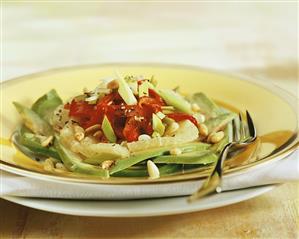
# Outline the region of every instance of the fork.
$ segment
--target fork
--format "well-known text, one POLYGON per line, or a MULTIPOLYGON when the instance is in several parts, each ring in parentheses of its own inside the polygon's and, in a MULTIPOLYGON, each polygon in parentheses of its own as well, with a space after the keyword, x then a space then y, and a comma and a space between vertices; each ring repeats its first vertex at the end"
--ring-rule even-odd
POLYGON ((246 120, 248 128, 249 137, 246 137, 246 131, 243 118, 241 113, 239 113, 240 129, 238 129, 237 124, 235 118, 232 123, 233 127, 233 139, 231 143, 226 144, 220 154, 218 161, 217 161, 213 170, 209 177, 205 181, 201 187, 188 198, 188 202, 192 202, 208 194, 215 192, 220 193, 222 190, 220 185, 221 183, 223 167, 224 162, 229 152, 233 147, 238 149, 243 148, 249 145, 255 141, 257 136, 256 135, 256 129, 254 125, 253 121, 248 111, 246 109, 246 120))

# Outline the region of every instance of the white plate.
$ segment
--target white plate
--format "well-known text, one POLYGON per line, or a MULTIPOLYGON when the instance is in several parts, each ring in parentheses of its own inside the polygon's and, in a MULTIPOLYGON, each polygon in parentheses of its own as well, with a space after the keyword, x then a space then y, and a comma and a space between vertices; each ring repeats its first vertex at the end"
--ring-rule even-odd
POLYGON ((240 202, 255 197, 271 190, 276 187, 272 185, 270 186, 266 186, 243 189, 242 190, 228 191, 223 193, 211 195, 189 205, 186 200, 187 197, 179 197, 159 199, 128 200, 126 201, 103 201, 69 200, 45 199, 38 199, 7 196, 1 198, 25 206, 46 211, 64 214, 81 216, 116 217, 136 217, 157 216, 179 214, 200 211, 224 206, 240 202))

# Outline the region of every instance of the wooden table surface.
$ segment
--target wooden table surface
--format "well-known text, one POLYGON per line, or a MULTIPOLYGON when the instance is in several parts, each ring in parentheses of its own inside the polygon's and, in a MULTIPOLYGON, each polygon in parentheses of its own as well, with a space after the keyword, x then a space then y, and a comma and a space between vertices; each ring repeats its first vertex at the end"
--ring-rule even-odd
MULTIPOLYGON (((104 1, 96 3, 62 3, 46 1, 37 1, 31 4, 8 1, 2 1, 2 38, 1 80, 6 80, 10 78, 55 67, 83 64, 113 62, 160 62, 188 64, 240 72, 264 80, 270 80, 282 87, 298 95, 298 55, 297 2, 239 3, 185 3, 177 1, 170 3, 161 2, 149 3, 142 2, 110 3, 104 1)), ((0 199, 0 224, 1 238, 153 238, 278 238, 298 238, 298 183, 288 183, 278 187, 272 191, 253 199, 217 209, 180 215, 142 218, 95 218, 61 215, 28 208, 5 201, 0 199)))

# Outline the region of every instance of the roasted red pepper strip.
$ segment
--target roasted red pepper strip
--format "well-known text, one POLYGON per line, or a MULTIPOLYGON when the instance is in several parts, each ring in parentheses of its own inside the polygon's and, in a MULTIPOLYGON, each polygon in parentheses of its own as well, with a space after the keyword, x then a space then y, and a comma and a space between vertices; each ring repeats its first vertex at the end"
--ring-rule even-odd
POLYGON ((141 134, 140 130, 140 126, 138 122, 133 117, 128 119, 125 126, 123 130, 123 134, 126 139, 128 142, 137 141, 140 134, 141 134))
POLYGON ((138 98, 138 105, 126 105, 118 92, 113 92, 103 97, 96 105, 87 103, 86 101, 77 101, 73 100, 70 104, 66 104, 65 108, 70 110, 69 115, 75 118, 83 128, 87 128, 95 124, 101 124, 101 123, 105 114, 108 118, 115 132, 116 136, 120 139, 124 139, 130 142, 138 140, 139 134, 146 134, 150 135, 153 133, 152 122, 152 114, 161 111, 161 106, 165 105, 163 99, 153 90, 149 88, 149 96, 138 98))
POLYGON ((149 89, 149 95, 150 97, 155 99, 157 102, 158 103, 162 106, 166 104, 165 103, 158 93, 152 89, 149 89))

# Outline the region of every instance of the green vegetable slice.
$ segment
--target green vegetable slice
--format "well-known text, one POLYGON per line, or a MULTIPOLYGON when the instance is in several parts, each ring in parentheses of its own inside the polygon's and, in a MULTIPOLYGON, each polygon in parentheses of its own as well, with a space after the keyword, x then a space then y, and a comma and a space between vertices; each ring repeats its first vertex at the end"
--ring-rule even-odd
POLYGON ((36 134, 48 136, 53 135, 53 130, 50 125, 35 112, 32 110, 16 102, 13 102, 14 105, 22 118, 25 125, 28 128, 33 132, 36 134))
POLYGON ((56 150, 53 146, 47 147, 43 147, 41 144, 40 140, 34 134, 30 133, 30 131, 23 126, 19 131, 18 134, 18 142, 29 149, 33 153, 44 156, 51 157, 58 159, 60 159, 59 155, 56 150))
POLYGON ((49 122, 49 119, 52 117, 53 113, 57 107, 63 103, 61 99, 58 95, 56 91, 56 90, 53 89, 46 94, 42 96, 33 104, 31 109, 44 119, 49 122))
POLYGON ((149 87, 149 82, 145 81, 140 84, 142 85, 139 85, 138 92, 139 98, 143 97, 144 96, 149 96, 149 91, 150 85, 149 87))
POLYGON ((117 172, 113 174, 113 177, 147 177, 148 175, 148 173, 146 169, 133 169, 127 168, 129 169, 125 169, 121 171, 117 172))
POLYGON ((203 151, 192 153, 178 155, 174 156, 175 155, 170 155, 160 156, 155 159, 154 158, 154 163, 158 164, 162 163, 171 164, 204 164, 204 165, 216 162, 218 157, 217 155, 207 150, 203 151))
POLYGON ((161 136, 163 135, 165 131, 165 127, 163 123, 162 124, 162 120, 155 114, 152 114, 152 123, 154 132, 156 132, 161 136))
POLYGON ((160 174, 160 176, 166 176, 174 174, 182 171, 183 168, 182 165, 176 164, 167 164, 169 165, 158 166, 160 174))
POLYGON ((208 128, 208 130, 210 134, 214 132, 216 132, 223 128, 231 121, 236 117, 236 114, 232 113, 227 113, 216 116, 218 117, 208 119, 205 123, 208 128))
POLYGON ((166 89, 161 89, 159 92, 160 95, 167 104, 168 105, 173 106, 180 111, 188 114, 192 114, 191 105, 188 101, 186 101, 183 97, 172 90, 166 89))
POLYGON ((54 143, 54 145, 60 157, 67 169, 73 172, 77 173, 90 175, 103 177, 104 178, 108 178, 109 174, 108 170, 105 170, 95 166, 89 164, 83 163, 79 157, 74 153, 67 149, 59 142, 59 138, 57 136, 56 139, 54 143))
POLYGON ((103 132, 106 137, 110 142, 115 143, 117 139, 115 135, 114 131, 106 115, 105 116, 102 123, 102 128, 103 132))
POLYGON ((123 78, 122 76, 118 76, 118 80, 119 86, 118 92, 127 105, 136 105, 137 103, 137 101, 131 89, 128 84, 123 78))
MULTIPOLYGON (((115 166, 113 166, 110 170, 110 174, 114 174, 115 173, 131 167, 131 166, 141 162, 144 160, 160 156, 168 152, 172 148, 168 147, 162 147, 164 148, 153 149, 145 151, 132 154, 131 155, 130 157, 121 159, 116 161, 115 166)), ((201 150, 209 148, 210 146, 209 144, 199 143, 192 143, 190 144, 182 145, 177 148, 179 148, 184 152, 191 152, 197 150, 201 150)))
POLYGON ((60 158, 56 150, 53 146, 47 147, 42 147, 40 142, 35 138, 31 137, 30 134, 33 135, 31 131, 24 126, 23 126, 14 133, 12 138, 15 145, 24 153, 32 158, 41 156, 44 157, 50 157, 58 159, 60 159, 60 158), (26 134, 26 136, 23 135, 26 134))
POLYGON ((203 113, 208 117, 215 117, 223 113, 221 108, 219 108, 217 104, 203 93, 196 93, 192 96, 191 100, 195 103, 197 103, 203 113))
POLYGON ((163 148, 161 149, 157 149, 144 152, 140 153, 133 154, 128 158, 126 158, 116 161, 115 166, 113 166, 110 170, 110 174, 113 174, 117 172, 121 171, 130 167, 144 160, 162 155, 163 154, 169 150, 164 148, 163 148))
MULTIPOLYGON (((133 169, 129 168, 115 173, 114 172, 113 176, 118 177, 149 177, 148 172, 146 168, 140 169, 133 169)), ((182 168, 182 165, 176 164, 167 164, 169 165, 158 166, 160 174, 160 176, 166 176, 179 172, 181 172, 182 168)))

